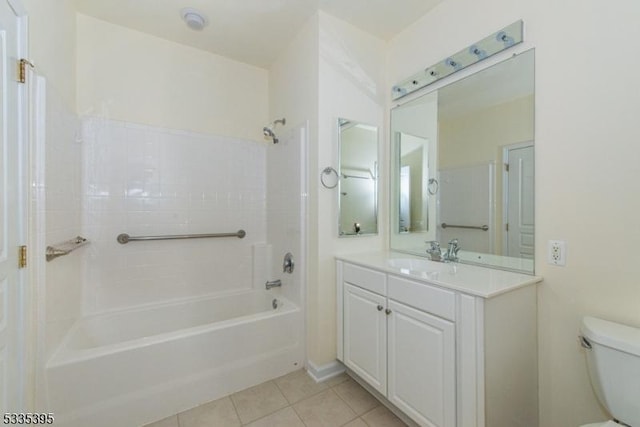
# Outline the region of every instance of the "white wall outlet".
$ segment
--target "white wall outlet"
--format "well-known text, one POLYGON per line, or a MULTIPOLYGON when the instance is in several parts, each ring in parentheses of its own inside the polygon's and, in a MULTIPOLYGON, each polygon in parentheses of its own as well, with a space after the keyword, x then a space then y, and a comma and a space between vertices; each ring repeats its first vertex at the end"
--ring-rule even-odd
POLYGON ((548 263, 553 265, 562 266, 566 266, 566 242, 562 240, 548 240, 548 263))

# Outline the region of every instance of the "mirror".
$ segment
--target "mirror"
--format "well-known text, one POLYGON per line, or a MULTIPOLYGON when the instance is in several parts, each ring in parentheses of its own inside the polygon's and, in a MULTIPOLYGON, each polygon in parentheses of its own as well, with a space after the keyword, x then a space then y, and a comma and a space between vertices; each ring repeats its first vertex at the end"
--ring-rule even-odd
POLYGON ((338 122, 339 148, 339 167, 338 172, 339 178, 339 227, 338 232, 340 237, 344 237, 377 234, 378 230, 377 208, 378 200, 378 128, 373 126, 350 120, 339 118, 338 122))
POLYGON ((451 239, 458 238, 461 249, 458 255, 460 261, 533 274, 534 229, 534 51, 530 50, 394 108, 391 113, 392 156, 391 169, 391 249, 426 256, 426 241, 438 240, 444 249, 451 239))

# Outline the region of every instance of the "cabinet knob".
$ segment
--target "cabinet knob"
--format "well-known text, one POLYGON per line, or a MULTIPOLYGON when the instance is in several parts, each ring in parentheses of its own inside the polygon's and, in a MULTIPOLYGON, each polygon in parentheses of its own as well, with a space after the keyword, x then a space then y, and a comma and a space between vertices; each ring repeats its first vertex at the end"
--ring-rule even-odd
POLYGON ((382 311, 384 307, 382 305, 378 305, 377 308, 378 311, 382 311))
POLYGON ((385 312, 387 315, 391 314, 392 310, 387 308, 385 311, 385 312))

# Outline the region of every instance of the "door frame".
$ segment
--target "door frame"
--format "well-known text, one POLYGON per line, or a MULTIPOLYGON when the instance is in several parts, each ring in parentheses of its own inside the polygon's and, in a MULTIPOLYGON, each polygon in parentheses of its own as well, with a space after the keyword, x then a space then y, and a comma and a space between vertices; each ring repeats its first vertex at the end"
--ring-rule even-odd
POLYGON ((508 195, 509 181, 509 174, 507 171, 506 166, 509 162, 509 152, 512 150, 530 147, 534 147, 534 139, 530 140, 524 141, 518 143, 510 144, 503 146, 502 153, 502 216, 502 254, 508 254, 508 237, 509 235, 506 229, 508 222, 508 213, 509 199, 508 195))
MULTIPOLYGON (((31 285, 29 265, 34 258, 31 236, 28 230, 30 214, 29 202, 31 197, 29 182, 31 177, 28 120, 29 116, 28 89, 28 84, 19 84, 17 90, 18 139, 16 143, 18 147, 18 181, 16 185, 18 192, 18 245, 27 245, 30 250, 26 268, 19 269, 18 276, 15 326, 17 330, 18 343, 16 342, 19 365, 17 367, 16 384, 17 406, 14 410, 24 412, 32 406, 33 399, 32 375, 35 365, 35 360, 31 351, 32 342, 28 339, 32 323, 29 316, 33 292, 31 285)), ((16 37, 17 47, 17 62, 22 58, 28 58, 28 21, 27 12, 22 0, 4 0, 16 15, 17 31, 16 37)))

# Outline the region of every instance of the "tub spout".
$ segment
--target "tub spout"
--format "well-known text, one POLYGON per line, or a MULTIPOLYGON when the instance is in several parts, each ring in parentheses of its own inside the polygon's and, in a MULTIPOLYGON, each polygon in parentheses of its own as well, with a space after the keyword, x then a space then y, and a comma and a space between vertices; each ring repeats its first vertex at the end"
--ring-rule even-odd
POLYGON ((282 285, 282 283, 280 279, 272 281, 267 281, 265 285, 267 290, 268 290, 274 287, 281 287, 282 285))

